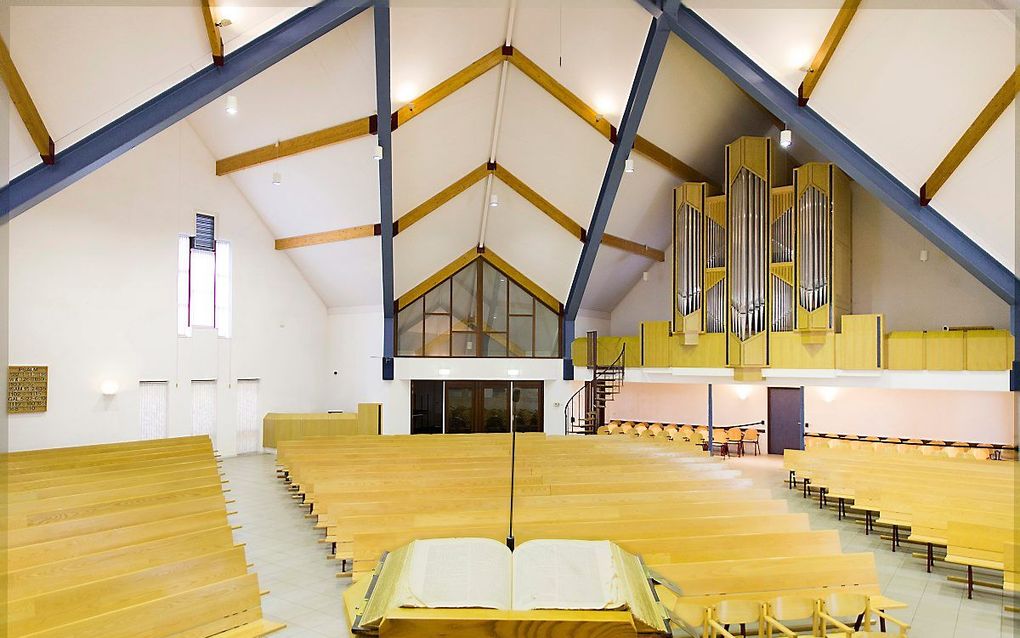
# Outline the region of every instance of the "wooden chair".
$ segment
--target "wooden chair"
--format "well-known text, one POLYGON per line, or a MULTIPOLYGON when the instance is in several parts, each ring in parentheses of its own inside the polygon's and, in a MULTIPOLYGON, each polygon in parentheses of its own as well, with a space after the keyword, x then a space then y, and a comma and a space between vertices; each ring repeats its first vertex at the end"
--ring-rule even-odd
POLYGON ((817 606, 817 613, 816 634, 825 638, 828 634, 828 628, 830 624, 836 627, 838 635, 844 635, 856 638, 869 638, 873 636, 887 636, 892 635, 885 632, 873 632, 871 629, 874 621, 872 615, 877 616, 881 621, 890 622, 899 628, 898 636, 906 638, 910 625, 872 607, 870 599, 867 595, 847 592, 832 592, 817 606), (864 632, 858 631, 841 621, 839 617, 857 617, 857 622, 864 628, 864 632))
POLYGON ((719 635, 725 638, 736 638, 728 629, 730 625, 740 624, 741 637, 747 637, 746 625, 753 622, 758 626, 757 634, 760 638, 764 638, 764 623, 763 618, 764 612, 762 603, 756 600, 724 599, 711 608, 707 618, 709 629, 709 637, 714 638, 719 635))
POLYGON ((685 437, 689 439, 695 432, 694 428, 687 424, 679 426, 678 433, 685 437))
POLYGON ((746 444, 752 445, 754 450, 754 455, 760 455, 760 446, 759 433, 757 429, 752 427, 750 427, 743 431, 743 436, 741 444, 742 448, 746 444))
POLYGON ((721 429, 715 429, 712 434, 712 440, 713 446, 719 449, 721 455, 725 457, 729 456, 729 440, 726 430, 719 428, 721 429))
POLYGON ((598 435, 607 435, 611 434, 611 431, 609 427, 610 426, 604 425, 597 428, 596 433, 598 435))
POLYGON ((743 435, 744 431, 738 427, 733 427, 726 430, 727 440, 734 443, 736 446, 738 456, 743 456, 743 435))
POLYGON ((670 424, 666 424, 663 428, 664 431, 669 432, 673 432, 673 433, 677 432, 678 428, 679 427, 675 424, 671 423, 670 424))
POLYGON ((788 627, 788 623, 811 621, 813 635, 817 626, 817 609, 818 601, 812 598, 794 595, 777 597, 767 604, 763 618, 768 638, 772 638, 775 631, 789 638, 797 638, 798 634, 793 631, 788 627))

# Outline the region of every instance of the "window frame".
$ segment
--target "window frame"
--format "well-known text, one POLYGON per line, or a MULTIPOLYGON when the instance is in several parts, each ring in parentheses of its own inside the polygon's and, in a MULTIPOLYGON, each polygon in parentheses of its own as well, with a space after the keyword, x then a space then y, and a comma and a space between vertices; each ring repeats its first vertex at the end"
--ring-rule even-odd
MULTIPOLYGON (((562 311, 551 307, 502 269, 480 256, 448 276, 402 307, 395 308, 395 320, 393 324, 393 335, 397 358, 467 358, 490 359, 544 359, 549 360, 562 358, 563 322, 562 311), (449 344, 448 355, 430 355, 426 353, 426 321, 430 314, 426 312, 425 299, 429 294, 449 282, 449 330, 446 334, 449 344), (526 317, 530 315, 511 312, 510 294, 515 284, 532 298, 531 326, 531 355, 514 355, 510 349, 510 317, 526 317), (475 327, 471 330, 454 330, 453 278, 469 268, 475 268, 475 327), (504 293, 506 330, 486 330, 483 317, 484 297, 484 269, 486 265, 506 279, 507 284, 504 293), (421 304, 421 337, 420 354, 400 354, 400 313, 415 304, 421 304), (536 356, 538 304, 544 307, 557 318, 557 338, 554 353, 547 356, 536 356), (507 355, 480 355, 485 345, 485 337, 491 335, 503 335, 507 355), (474 355, 455 354, 453 334, 474 334, 474 355)), ((436 316, 444 316, 446 313, 430 313, 436 316)))

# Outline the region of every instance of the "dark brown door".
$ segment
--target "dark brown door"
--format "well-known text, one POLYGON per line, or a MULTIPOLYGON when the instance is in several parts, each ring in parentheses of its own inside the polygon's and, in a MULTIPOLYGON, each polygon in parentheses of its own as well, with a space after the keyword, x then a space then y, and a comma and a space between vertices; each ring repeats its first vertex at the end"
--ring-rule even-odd
POLYGON ((443 432, 443 381, 413 380, 411 384, 411 434, 439 434, 443 432))
POLYGON ((476 432, 495 433, 510 433, 510 383, 505 381, 483 381, 478 383, 477 394, 479 402, 478 411, 481 428, 473 430, 476 432))
POLYGON ((464 434, 480 431, 477 427, 476 402, 476 383, 469 381, 452 381, 446 382, 445 411, 445 432, 452 434, 464 434))
POLYGON ((769 387, 768 392, 768 421, 767 426, 768 454, 782 454, 785 449, 803 449, 802 396, 802 388, 777 388, 769 387))
POLYGON ((518 432, 544 432, 543 417, 543 381, 522 381, 512 383, 512 395, 513 401, 512 408, 514 416, 514 429, 518 432))

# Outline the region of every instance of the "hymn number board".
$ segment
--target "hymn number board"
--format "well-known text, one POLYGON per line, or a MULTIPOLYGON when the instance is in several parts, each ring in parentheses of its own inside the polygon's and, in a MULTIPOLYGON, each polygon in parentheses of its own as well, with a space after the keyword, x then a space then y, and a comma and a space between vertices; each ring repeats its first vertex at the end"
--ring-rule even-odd
POLYGON ((47 404, 48 366, 9 366, 8 373, 8 397, 7 401, 9 414, 46 412, 47 404))

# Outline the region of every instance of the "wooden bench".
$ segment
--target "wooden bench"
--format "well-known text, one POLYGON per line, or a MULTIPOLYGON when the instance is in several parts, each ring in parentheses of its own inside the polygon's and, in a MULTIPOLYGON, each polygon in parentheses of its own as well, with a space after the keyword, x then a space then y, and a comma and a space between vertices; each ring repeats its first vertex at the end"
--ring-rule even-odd
POLYGON ((1 609, 5 635, 39 638, 168 636, 253 638, 280 630, 284 625, 263 619, 257 577, 248 573, 243 545, 234 545, 219 468, 208 436, 0 455, 0 462, 14 480, 6 513, 6 598, 1 609))

